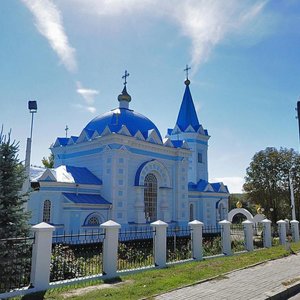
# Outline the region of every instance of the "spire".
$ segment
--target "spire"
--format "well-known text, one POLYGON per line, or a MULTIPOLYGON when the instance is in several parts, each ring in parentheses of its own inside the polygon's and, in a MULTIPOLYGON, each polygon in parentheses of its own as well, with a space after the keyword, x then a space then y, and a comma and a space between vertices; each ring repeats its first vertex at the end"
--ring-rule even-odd
MULTIPOLYGON (((187 76, 187 80, 186 78, 185 83, 186 86, 183 98, 181 105, 176 123, 176 124, 182 131, 186 131, 187 127, 191 125, 194 129, 196 131, 198 130, 200 125, 198 119, 197 115, 193 101, 189 87, 190 81, 187 76)), ((189 70, 184 70, 187 71, 189 70)))
POLYGON ((130 74, 125 69, 125 73, 122 77, 123 80, 124 78, 124 87, 121 94, 118 96, 118 100, 120 104, 119 105, 120 108, 129 108, 129 102, 131 101, 131 97, 128 93, 126 88, 127 82, 127 78, 130 74))

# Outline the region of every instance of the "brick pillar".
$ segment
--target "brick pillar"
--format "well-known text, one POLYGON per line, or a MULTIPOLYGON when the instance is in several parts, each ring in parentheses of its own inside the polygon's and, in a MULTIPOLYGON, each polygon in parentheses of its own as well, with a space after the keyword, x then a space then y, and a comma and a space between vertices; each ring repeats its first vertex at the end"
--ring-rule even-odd
POLYGON ((107 278, 113 278, 117 276, 117 267, 118 245, 118 240, 119 230, 121 227, 121 225, 111 220, 108 221, 100 225, 100 228, 103 228, 105 233, 105 237, 103 243, 103 275, 107 278))
POLYGON ((31 285, 38 291, 46 290, 49 287, 50 275, 51 249, 52 251, 52 235, 55 227, 48 224, 44 222, 35 225, 30 229, 34 232, 35 236, 35 240, 33 245, 32 254, 32 258, 31 273, 30 277, 31 281, 31 285))
POLYGON ((279 238, 281 246, 282 245, 286 245, 286 221, 282 220, 280 220, 276 222, 278 226, 279 238))
POLYGON ((203 225, 205 225, 203 223, 197 220, 195 220, 193 221, 188 223, 191 229, 192 248, 193 258, 196 260, 201 260, 203 256, 202 234, 203 225))
POLYGON ((254 250, 253 241, 253 222, 247 220, 243 222, 242 221, 244 231, 245 239, 245 247, 247 251, 252 251, 254 250))
POLYGON ((263 224, 263 243, 265 248, 269 248, 272 247, 272 243, 271 226, 271 221, 267 219, 265 219, 260 222, 263 224))
POLYGON ((154 237, 154 258, 155 266, 162 268, 166 266, 166 256, 167 250, 166 245, 166 241, 167 235, 166 237, 166 232, 168 225, 168 224, 160 220, 157 221, 150 224, 154 229, 155 230, 154 237))
POLYGON ((291 226, 293 241, 294 242, 298 242, 299 240, 299 221, 295 220, 291 220, 290 222, 291 226))
POLYGON ((222 250, 225 255, 232 255, 231 243, 231 239, 230 228, 231 222, 227 221, 228 220, 224 220, 219 222, 219 225, 221 225, 221 230, 222 246, 222 250))

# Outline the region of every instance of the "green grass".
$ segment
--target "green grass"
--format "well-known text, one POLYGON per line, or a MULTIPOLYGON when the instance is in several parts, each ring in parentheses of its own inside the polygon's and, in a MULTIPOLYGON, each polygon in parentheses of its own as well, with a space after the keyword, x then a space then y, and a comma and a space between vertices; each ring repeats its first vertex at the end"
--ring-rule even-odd
MULTIPOLYGON (((253 252, 227 257, 223 257, 177 265, 170 266, 164 269, 149 270, 134 274, 120 277, 119 280, 125 282, 124 284, 114 288, 107 288, 100 290, 95 290, 78 296, 68 297, 67 299, 85 300, 90 299, 96 300, 99 299, 131 299, 150 298, 154 295, 169 291, 184 286, 196 283, 203 280, 218 276, 220 280, 227 277, 224 274, 231 271, 249 266, 269 260, 281 258, 289 255, 292 253, 281 246, 277 246, 269 249, 265 249, 253 252)), ((40 300, 38 299, 56 300, 65 299, 62 295, 76 288, 82 288, 94 284, 102 284, 104 281, 99 281, 91 283, 81 283, 76 285, 48 290, 46 293, 30 294, 22 299, 40 300)), ((292 250, 296 252, 300 252, 300 242, 291 246, 292 250)))

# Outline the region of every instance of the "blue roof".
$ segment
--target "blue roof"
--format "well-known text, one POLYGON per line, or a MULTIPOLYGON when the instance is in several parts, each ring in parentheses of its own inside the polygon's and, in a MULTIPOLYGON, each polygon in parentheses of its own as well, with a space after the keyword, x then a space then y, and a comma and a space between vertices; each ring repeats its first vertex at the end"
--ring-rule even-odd
POLYGON ((195 108, 188 84, 187 83, 186 87, 181 105, 176 124, 181 130, 182 131, 184 131, 191 125, 194 129, 196 131, 198 130, 200 126, 195 108))
POLYGON ((102 185, 102 181, 96 176, 87 169, 88 168, 82 167, 66 166, 66 171, 70 173, 73 176, 75 183, 82 184, 91 184, 102 185))
MULTIPOLYGON (((215 192, 219 193, 220 191, 221 184, 220 182, 216 183, 210 183, 208 181, 201 179, 200 179, 197 184, 190 182, 189 182, 188 186, 188 190, 191 191, 208 192, 215 192), (205 191, 206 187, 210 184, 211 188, 212 186, 213 191, 205 191)), ((226 185, 225 188, 228 194, 228 189, 226 185)))
POLYGON ((74 203, 79 204, 99 204, 110 205, 111 203, 103 198, 101 195, 91 194, 85 194, 67 193, 62 193, 66 198, 74 203))
POLYGON ((68 145, 67 144, 69 140, 69 138, 57 138, 57 139, 62 146, 68 145))
POLYGON ((146 140, 148 137, 148 131, 154 129, 158 135, 161 141, 162 139, 159 131, 152 121, 143 115, 126 108, 118 108, 118 109, 110 111, 102 115, 97 117, 90 121, 84 129, 92 132, 97 131, 100 135, 107 126, 108 126, 111 132, 117 132, 121 129, 122 125, 126 125, 126 126, 129 131, 131 135, 135 135, 139 129, 146 140))
POLYGON ((183 144, 183 141, 181 140, 173 140, 171 141, 174 147, 177 148, 181 148, 183 144))

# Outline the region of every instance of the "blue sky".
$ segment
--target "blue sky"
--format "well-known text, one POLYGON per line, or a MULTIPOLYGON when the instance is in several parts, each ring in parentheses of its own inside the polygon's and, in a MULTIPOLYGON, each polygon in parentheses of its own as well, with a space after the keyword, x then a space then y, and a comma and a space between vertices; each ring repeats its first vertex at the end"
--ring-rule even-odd
POLYGON ((121 78, 126 68, 129 72, 128 91, 132 97, 131 108, 145 115, 155 123, 164 137, 167 128, 174 127, 184 90, 185 64, 191 65, 191 90, 200 121, 211 136, 209 144, 209 175, 212 180, 223 180, 234 193, 240 190, 245 171, 255 153, 270 146, 299 149, 298 131, 295 108, 299 95, 300 61, 300 2, 295 0, 278 0, 274 1, 236 0, 185 0, 126 0, 84 0, 2 0, 0 14, 0 67, 0 121, 6 132, 12 129, 12 135, 20 144, 20 159, 24 160, 26 139, 30 132, 30 117, 27 107, 27 100, 38 100, 38 112, 35 117, 32 151, 32 164, 40 166, 42 157, 50 155, 49 146, 59 136, 65 136, 64 127, 68 125, 70 135, 79 135, 81 131, 92 118, 118 106, 117 97, 123 87, 121 78))

